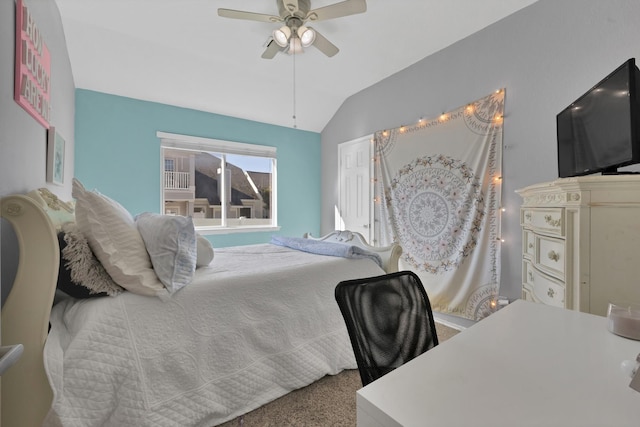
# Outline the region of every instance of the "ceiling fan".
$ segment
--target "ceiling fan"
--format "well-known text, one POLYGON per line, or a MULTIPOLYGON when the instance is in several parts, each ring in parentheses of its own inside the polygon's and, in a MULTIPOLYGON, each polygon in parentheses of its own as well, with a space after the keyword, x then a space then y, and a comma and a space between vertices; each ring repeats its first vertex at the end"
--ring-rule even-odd
POLYGON ((241 19, 272 23, 285 23, 281 27, 275 30, 267 42, 267 47, 261 57, 265 59, 271 59, 279 52, 286 52, 290 54, 302 53, 304 48, 313 45, 330 58, 338 53, 339 49, 316 30, 305 25, 308 22, 312 22, 332 19, 365 12, 366 8, 366 0, 348 0, 311 10, 310 0, 277 0, 279 16, 221 8, 218 9, 218 15, 226 18, 241 19))

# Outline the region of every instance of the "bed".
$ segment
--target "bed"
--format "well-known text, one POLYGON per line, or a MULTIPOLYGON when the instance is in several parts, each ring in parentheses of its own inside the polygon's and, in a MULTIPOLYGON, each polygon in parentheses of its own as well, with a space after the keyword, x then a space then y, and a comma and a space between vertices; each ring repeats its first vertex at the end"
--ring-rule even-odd
POLYGON ((237 417, 287 393, 329 375, 356 367, 348 335, 333 295, 335 285, 342 280, 396 271, 401 250, 397 245, 382 248, 369 246, 360 234, 340 230, 320 238, 305 236, 310 241, 336 243, 378 254, 380 265, 370 259, 319 255, 278 244, 262 244, 216 249, 212 263, 196 269, 189 284, 175 293, 147 296, 125 291, 116 296, 83 299, 65 298, 53 305, 58 280, 60 253, 55 214, 71 207, 43 189, 36 196, 16 195, 1 199, 1 215, 12 225, 18 240, 20 260, 14 284, 2 310, 2 345, 22 343, 25 350, 20 360, 2 376, 2 425, 38 426, 42 425, 63 426, 213 426, 237 417))

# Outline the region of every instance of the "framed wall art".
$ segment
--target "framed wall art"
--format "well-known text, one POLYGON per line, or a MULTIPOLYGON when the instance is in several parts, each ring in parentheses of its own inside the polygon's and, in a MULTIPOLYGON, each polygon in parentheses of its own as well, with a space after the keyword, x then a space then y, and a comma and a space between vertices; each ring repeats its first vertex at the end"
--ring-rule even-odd
POLYGON ((59 185, 64 185, 64 172, 65 150, 65 140, 58 133, 55 128, 52 126, 48 129, 47 138, 47 182, 59 185))
POLYGON ((51 111, 51 54, 45 42, 43 35, 29 9, 23 0, 16 0, 16 6, 14 96, 15 101, 43 126, 48 129, 51 111))

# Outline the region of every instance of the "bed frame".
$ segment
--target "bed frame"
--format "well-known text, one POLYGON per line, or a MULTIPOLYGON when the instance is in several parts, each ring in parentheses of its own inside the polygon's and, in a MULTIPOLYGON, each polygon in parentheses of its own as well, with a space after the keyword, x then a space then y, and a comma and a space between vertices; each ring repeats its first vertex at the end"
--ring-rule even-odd
MULTIPOLYGON (((56 211, 62 206, 68 209, 69 204, 61 201, 46 189, 41 189, 28 195, 13 195, 0 199, 0 215, 13 226, 19 246, 19 259, 16 276, 10 293, 1 311, 1 346, 22 344, 24 348, 21 358, 2 375, 1 402, 1 426, 40 427, 51 406, 53 397, 44 368, 43 351, 48 332, 48 322, 55 295, 58 273, 60 252, 55 227, 47 212, 56 211)), ((336 231, 318 239, 306 234, 311 239, 356 245, 380 254, 385 272, 398 271, 398 260, 402 252, 400 246, 376 247, 368 245, 361 234, 348 231, 336 231)))
POLYGON ((381 257, 382 263, 382 267, 387 273, 398 272, 398 267, 399 259, 402 253, 401 245, 395 244, 389 246, 379 247, 369 245, 366 241, 365 237, 360 233, 347 230, 336 230, 322 237, 316 238, 307 232, 304 237, 314 240, 339 243, 348 244, 358 246, 372 252, 376 253, 381 257))
POLYGON ((24 348, 21 358, 2 375, 1 402, 2 412, 1 424, 7 426, 41 426, 44 419, 51 406, 53 395, 44 369, 43 350, 48 331, 49 318, 57 281, 59 262, 59 246, 54 226, 46 213, 33 198, 21 195, 4 197, 0 202, 1 216, 12 225, 19 245, 19 262, 13 286, 1 311, 1 332, 2 346, 22 344, 24 348))

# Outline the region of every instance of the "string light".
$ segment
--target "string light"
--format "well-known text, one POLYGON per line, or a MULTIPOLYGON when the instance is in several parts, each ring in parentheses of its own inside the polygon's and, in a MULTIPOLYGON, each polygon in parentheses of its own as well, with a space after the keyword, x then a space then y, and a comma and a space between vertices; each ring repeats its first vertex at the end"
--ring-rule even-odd
POLYGON ((498 297, 492 298, 489 302, 489 306, 491 310, 495 312, 496 311, 501 309, 509 304, 509 300, 505 297, 501 296, 496 296, 498 297))
MULTIPOLYGON (((502 213, 506 212, 506 208, 504 206, 500 206, 500 207, 498 210, 498 214, 500 217, 498 221, 501 227, 502 221, 502 213)), ((504 243, 505 241, 505 239, 501 236, 499 236, 495 239, 499 242, 504 243)), ((503 178, 501 177, 496 177, 495 180, 497 181, 499 181, 503 178)))
MULTIPOLYGON (((471 103, 465 106, 466 113, 473 113, 476 109, 475 104, 471 103)), ((449 116, 447 112, 442 112, 437 119, 440 121, 446 121, 449 116)), ((426 117, 435 117, 433 116, 429 116, 421 115, 417 120, 417 124, 422 124, 426 122, 426 117)), ((495 122, 499 122, 504 119, 504 115, 496 115, 493 120, 495 122)), ((495 90, 496 95, 497 94, 503 93, 505 89, 499 89, 495 90)))

